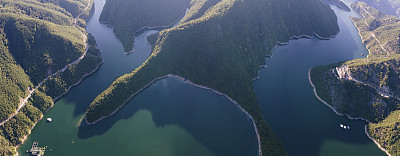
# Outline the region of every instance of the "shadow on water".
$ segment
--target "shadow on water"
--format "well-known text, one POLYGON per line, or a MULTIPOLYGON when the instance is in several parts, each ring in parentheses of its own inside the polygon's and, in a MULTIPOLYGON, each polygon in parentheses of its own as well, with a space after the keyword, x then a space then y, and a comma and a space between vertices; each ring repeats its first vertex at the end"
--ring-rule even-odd
MULTIPOLYGON (((251 122, 246 115, 239 110, 235 105, 225 98, 208 90, 200 89, 175 78, 167 78, 156 82, 136 96, 115 114, 93 125, 87 125, 84 121, 80 124, 77 136, 81 139, 89 139, 95 136, 103 136, 119 122, 125 120, 129 120, 140 110, 149 110, 153 115, 153 119, 157 127, 164 127, 170 125, 178 125, 186 130, 206 147, 218 155, 257 155, 258 148, 256 136, 251 122)), ((106 83, 111 84, 113 78, 107 77, 110 75, 122 75, 120 74, 109 74, 116 71, 123 74, 131 71, 141 64, 135 64, 131 67, 115 67, 119 64, 126 65, 132 65, 132 62, 144 62, 150 53, 150 46, 146 41, 146 36, 157 31, 152 30, 143 32, 135 38, 134 54, 121 56, 121 54, 111 53, 103 53, 102 55, 105 60, 104 65, 91 77, 86 78, 85 81, 93 81, 93 83, 82 83, 82 87, 88 89, 84 90, 71 90, 74 94, 74 98, 63 98, 66 100, 76 104, 74 113, 78 116, 83 114, 96 96, 109 85, 96 86, 99 83, 106 83), (141 61, 135 60, 138 55, 145 55, 140 57, 141 61), (139 54, 135 52, 147 51, 145 54, 139 54), (118 64, 115 65, 106 65, 111 62, 118 64), (125 63, 125 59, 130 63, 125 63)), ((116 43, 108 36, 114 36, 111 29, 101 24, 88 22, 88 30, 95 38, 101 51, 123 51, 120 43, 116 43)), ((97 22, 99 11, 92 18, 97 18, 93 21, 97 22)), ((96 8, 96 11, 101 10, 96 8)))
POLYGON ((237 108, 228 100, 208 90, 197 88, 180 80, 173 78, 168 78, 156 82, 148 88, 136 96, 129 102, 118 112, 114 115, 94 125, 89 126, 82 122, 78 134, 78 138, 89 138, 98 135, 102 135, 115 125, 119 120, 126 120, 130 118, 139 110, 145 109, 153 113, 153 119, 157 127, 162 127, 174 124, 184 128, 206 147, 218 155, 257 155, 257 144, 255 134, 250 120, 237 108), (195 96, 200 94, 202 96, 195 96))
POLYGON ((262 108, 264 117, 280 138, 288 152, 289 155, 333 155, 365 155, 385 155, 364 133, 364 126, 368 123, 360 120, 352 120, 345 117, 336 115, 332 110, 317 99, 314 94, 313 89, 308 80, 308 70, 313 67, 362 57, 361 53, 368 53, 361 41, 354 26, 348 18, 349 15, 358 16, 355 12, 349 13, 340 10, 336 7, 332 6, 338 17, 339 26, 341 30, 337 37, 330 40, 308 39, 303 39, 293 40, 287 45, 278 47, 274 50, 272 58, 267 59, 267 68, 261 70, 259 79, 254 82, 255 91, 262 108), (339 127, 340 124, 349 125, 352 129, 346 130, 339 127))

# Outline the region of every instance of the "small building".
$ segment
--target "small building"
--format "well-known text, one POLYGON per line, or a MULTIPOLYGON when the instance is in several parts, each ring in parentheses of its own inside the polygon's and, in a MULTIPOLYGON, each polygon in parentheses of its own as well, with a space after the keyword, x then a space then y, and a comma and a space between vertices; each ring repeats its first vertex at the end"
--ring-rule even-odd
POLYGON ((29 155, 36 156, 43 156, 45 151, 45 148, 47 147, 40 147, 36 146, 38 145, 38 142, 35 141, 32 146, 29 152, 31 154, 29 155))

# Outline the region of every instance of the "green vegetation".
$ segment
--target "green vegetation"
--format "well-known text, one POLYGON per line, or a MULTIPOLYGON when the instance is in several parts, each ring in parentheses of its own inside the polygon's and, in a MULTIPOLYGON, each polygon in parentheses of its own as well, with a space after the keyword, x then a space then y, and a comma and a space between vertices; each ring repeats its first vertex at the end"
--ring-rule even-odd
POLYGON ((377 122, 383 119, 392 111, 400 108, 398 104, 400 101, 398 98, 400 94, 398 86, 400 85, 398 79, 400 75, 400 72, 398 71, 400 58, 399 54, 390 58, 376 57, 372 59, 365 58, 363 59, 357 59, 347 62, 315 67, 310 71, 311 79, 316 88, 318 96, 333 107, 338 112, 342 114, 346 114, 352 117, 360 117, 372 122, 377 122), (336 67, 344 67, 347 66, 348 68, 347 72, 352 76, 353 80, 339 79, 337 77, 336 67), (388 98, 381 95, 390 95, 388 98))
POLYGON ((14 155, 16 153, 14 149, 14 145, 13 147, 6 139, 1 136, 0 137, 0 155, 5 156, 14 155))
POLYGON ((88 45, 89 47, 86 56, 78 63, 68 68, 63 72, 59 72, 48 80, 42 85, 38 88, 54 99, 67 92, 70 87, 77 83, 85 76, 89 74, 95 70, 102 63, 102 59, 100 55, 100 51, 96 47, 96 42, 93 36, 89 34, 88 41, 88 45))
MULTIPOLYGON (((328 5, 318 0, 249 0, 245 1, 227 0, 221 1, 192 1, 188 12, 178 26, 173 28, 164 30, 148 38, 152 45, 152 54, 142 65, 133 71, 118 78, 91 103, 86 115, 86 121, 92 123, 111 114, 119 108, 134 94, 153 81, 170 74, 176 75, 186 78, 194 83, 212 88, 227 95, 233 99, 252 115, 260 135, 263 155, 287 155, 278 138, 272 131, 265 121, 255 95, 252 81, 257 75, 259 67, 265 64, 265 56, 270 53, 277 42, 287 42, 291 36, 307 35, 311 36, 315 33, 322 37, 328 38, 339 32, 335 14, 328 5)), ((119 8, 120 14, 128 14, 133 18, 141 17, 143 13, 135 14, 119 8)), ((150 6, 142 5, 144 9, 150 6)), ((127 19, 122 18, 117 20, 127 19)))
POLYGON ((343 1, 339 0, 324 0, 325 2, 333 4, 346 11, 349 12, 351 11, 350 7, 347 6, 343 1))
POLYGON ((310 74, 312 82, 315 85, 318 96, 334 108, 339 113, 348 115, 352 117, 360 117, 370 121, 367 130, 368 134, 382 147, 386 149, 392 155, 400 155, 400 120, 399 116, 400 112, 400 49, 399 41, 400 31, 400 19, 394 16, 387 15, 373 8, 362 2, 358 2, 351 5, 356 10, 365 18, 352 18, 360 33, 362 40, 367 47, 370 53, 368 58, 358 59, 340 63, 323 66, 319 66, 312 69, 310 74), (343 74, 334 69, 339 66, 345 74, 343 74), (338 75, 350 75, 344 78, 338 79, 338 75))
POLYGON ((366 3, 360 2, 352 4, 353 9, 359 12, 364 18, 357 18, 353 17, 351 18, 359 31, 363 42, 366 46, 369 51, 371 58, 373 54, 374 55, 385 55, 400 54, 400 44, 399 40, 400 30, 400 24, 398 23, 400 19, 395 16, 387 15, 378 10, 368 6, 366 3))
POLYGON ((379 10, 380 10, 386 14, 393 15, 400 17, 400 1, 396 0, 360 0, 375 8, 379 10))
POLYGON ((126 52, 133 50, 134 39, 137 32, 141 29, 145 27, 150 27, 169 26, 175 22, 179 19, 184 15, 186 10, 189 6, 190 0, 124 0, 107 0, 100 17, 99 21, 106 23, 114 28, 113 30, 116 36, 121 42, 126 52))
POLYGON ((84 32, 85 22, 83 19, 77 19, 77 26, 74 25, 74 18, 82 12, 80 18, 88 18, 91 8, 84 10, 90 1, 89 8, 94 1, 83 0, 0 0, 0 91, 0 121, 4 121, 11 116, 13 117, 0 126, 0 155, 11 155, 15 154, 15 147, 22 142, 25 137, 29 134, 32 128, 53 105, 53 98, 65 93, 67 88, 73 84, 77 83, 83 76, 93 71, 101 61, 100 52, 95 47, 95 39, 90 35, 88 39, 89 45, 89 49, 84 59, 66 69, 65 72, 56 74, 55 78, 52 78, 44 82, 40 88, 33 92, 25 105, 14 115, 22 100, 28 96, 32 89, 50 75, 76 60, 85 52, 84 37, 80 31, 84 32), (63 87, 53 83, 53 79, 59 79, 66 83, 63 87), (62 90, 58 92, 50 92, 45 89, 62 90))
POLYGON ((372 138, 374 138, 380 146, 386 149, 389 153, 390 154, 394 156, 396 155, 400 155, 400 110, 396 110, 398 111, 393 111, 387 118, 383 120, 378 123, 370 123, 368 126, 368 132, 372 138))

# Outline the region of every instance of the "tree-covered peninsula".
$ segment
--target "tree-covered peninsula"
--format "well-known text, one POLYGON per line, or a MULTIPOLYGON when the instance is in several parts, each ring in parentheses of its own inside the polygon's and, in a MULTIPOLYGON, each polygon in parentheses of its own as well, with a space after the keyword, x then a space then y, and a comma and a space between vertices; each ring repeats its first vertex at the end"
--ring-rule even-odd
POLYGON ((102 61, 98 51, 95 47, 95 39, 89 35, 88 41, 85 29, 85 20, 89 17, 93 4, 93 0, 0 0, 0 7, 0 105, 0 151, 1 155, 11 155, 15 154, 15 146, 21 144, 34 126, 42 117, 47 110, 53 106, 53 100, 63 94, 73 85, 79 82, 81 78, 92 72, 102 61))
MULTIPOLYGON (((92 102, 86 113, 86 120, 88 124, 93 124, 106 117, 113 114, 135 95, 155 81, 167 77, 176 76, 203 88, 210 88, 216 92, 229 98, 245 111, 253 121, 258 132, 261 146, 260 151, 264 155, 287 155, 276 135, 272 131, 265 121, 255 95, 252 81, 257 77, 259 67, 265 65, 265 55, 270 55, 273 48, 279 43, 287 42, 291 37, 308 36, 317 36, 321 38, 329 38, 337 34, 339 30, 335 15, 328 5, 318 0, 248 0, 244 1, 232 0, 192 0, 185 16, 178 26, 164 30, 148 38, 152 44, 152 54, 142 65, 133 71, 118 78, 92 102)), ((125 20, 133 19, 143 16, 141 13, 135 14, 123 9, 118 9, 119 14, 128 14, 132 17, 125 20)), ((151 8, 144 3, 144 8, 151 8)), ((115 15, 114 18, 124 18, 115 15)), ((115 1, 106 1, 110 4, 115 1)))
POLYGON ((315 67, 310 72, 310 79, 315 88, 316 95, 339 114, 344 114, 354 118, 361 118, 370 122, 366 129, 366 131, 373 140, 382 148, 392 155, 400 155, 400 128, 400 118, 399 114, 400 110, 400 49, 399 41, 400 31, 399 17, 387 15, 373 8, 362 2, 352 4, 353 9, 357 10, 365 18, 351 18, 358 29, 363 42, 367 46, 369 53, 368 57, 324 66, 315 67))

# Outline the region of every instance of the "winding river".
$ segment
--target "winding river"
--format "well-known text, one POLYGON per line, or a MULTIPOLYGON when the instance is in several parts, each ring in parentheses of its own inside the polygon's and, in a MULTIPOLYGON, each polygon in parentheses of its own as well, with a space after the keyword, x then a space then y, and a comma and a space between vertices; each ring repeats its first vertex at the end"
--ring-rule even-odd
MULTIPOLYGON (((92 17, 87 23, 87 31, 94 36, 101 51, 104 63, 97 72, 86 78, 77 86, 72 88, 69 93, 57 100, 54 107, 43 118, 52 117, 53 121, 49 123, 43 120, 38 123, 24 144, 18 148, 19 155, 28 155, 24 152, 32 145, 33 141, 38 141, 40 146, 47 146, 46 155, 54 155, 58 156, 69 155, 83 156, 90 155, 168 155, 172 156, 205 155, 256 156, 258 151, 258 145, 254 128, 249 118, 227 99, 210 91, 192 86, 178 79, 169 78, 158 81, 135 97, 119 111, 114 115, 94 125, 89 126, 82 122, 86 109, 96 96, 109 86, 115 78, 134 69, 147 59, 150 54, 150 46, 146 40, 146 36, 158 32, 154 30, 146 31, 135 38, 134 53, 125 56, 122 46, 114 36, 112 30, 98 21, 105 0, 95 0, 95 12, 92 17)), ((378 148, 364 133, 366 122, 358 120, 352 120, 337 115, 315 97, 311 86, 308 81, 308 71, 311 67, 360 57, 366 50, 348 16, 359 16, 353 12, 349 13, 332 6, 337 15, 341 31, 336 38, 330 40, 304 39, 293 40, 287 45, 277 47, 273 52, 273 57, 267 59, 267 68, 261 69, 259 78, 254 83, 257 97, 263 109, 264 117, 278 135, 290 155, 385 155, 378 148), (351 130, 344 130, 339 127, 340 123, 351 126, 351 130)), ((350 0, 345 3, 350 4, 350 0)))
POLYGON ((151 48, 146 39, 149 35, 158 32, 153 30, 146 31, 135 38, 134 53, 125 56, 121 43, 115 38, 111 28, 99 23, 98 19, 106 0, 95 0, 95 12, 87 24, 87 31, 95 37, 99 49, 104 60, 104 64, 93 74, 84 79, 78 86, 71 88, 68 94, 56 101, 54 106, 43 118, 51 117, 53 121, 49 123, 43 120, 38 123, 26 141, 18 149, 19 155, 29 155, 24 152, 32 146, 33 141, 38 141, 40 146, 47 146, 46 155, 62 156, 67 155, 83 156, 92 155, 136 155, 157 156, 161 155, 172 156, 203 155, 257 155, 258 149, 256 135, 250 119, 227 99, 208 90, 198 88, 177 79, 169 78, 158 81, 134 98, 116 114, 92 126, 88 126, 82 121, 85 112, 91 101, 100 93, 109 86, 116 77, 131 71, 142 64, 150 55, 151 48))
MULTIPOLYGON (((373 156, 386 155, 366 135, 364 131, 364 126, 368 123, 360 120, 352 120, 345 117, 336 115, 332 110, 317 99, 314 94, 313 89, 308 80, 308 70, 313 67, 362 57, 361 53, 369 54, 362 43, 357 30, 349 18, 350 16, 355 17, 361 17, 356 11, 348 12, 344 11, 335 6, 331 5, 337 16, 340 29, 340 33, 334 38, 329 40, 309 39, 305 39, 291 40, 288 45, 277 47, 273 52, 272 58, 267 58, 267 67, 261 70, 259 77, 254 83, 256 95, 261 105, 265 119, 280 138, 289 155, 316 155, 327 156, 331 155, 350 156, 358 155, 367 156, 373 156), (339 124, 349 125, 351 129, 347 130, 340 128, 339 124)), ((344 0, 345 4, 349 5, 355 0, 344 0)))

